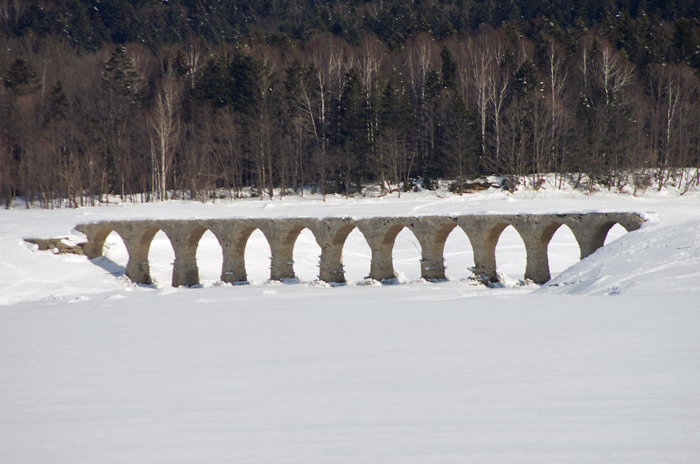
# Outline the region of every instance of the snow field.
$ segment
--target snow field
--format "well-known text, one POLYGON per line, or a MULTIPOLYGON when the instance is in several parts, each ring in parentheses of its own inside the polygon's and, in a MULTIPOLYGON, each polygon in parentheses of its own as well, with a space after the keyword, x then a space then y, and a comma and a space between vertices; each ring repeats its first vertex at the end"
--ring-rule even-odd
POLYGON ((31 210, 0 211, 0 463, 230 463, 619 463, 700 463, 700 193, 681 196, 667 192, 636 197, 601 193, 590 195, 552 190, 509 195, 497 191, 441 199, 427 193, 405 195, 400 199, 285 198, 282 202, 240 201, 210 205, 180 202, 49 211, 31 210), (518 284, 525 267, 525 249, 516 231, 506 228, 497 248, 497 262, 507 286, 489 289, 466 281, 473 258, 465 233, 455 229, 444 247, 449 280, 433 284, 419 280, 419 245, 405 228, 397 238, 393 257, 401 285, 361 285, 369 270, 369 248, 357 229, 350 234, 343 254, 349 285, 333 287, 316 281, 319 249, 308 230, 301 232, 293 253, 300 284, 269 283, 269 247, 258 230, 251 236, 245 254, 250 285, 220 285, 221 250, 213 234, 204 234, 197 254, 202 288, 171 288, 172 246, 158 234, 149 255, 156 286, 133 286, 123 275, 127 257, 120 237, 111 234, 101 259, 38 252, 21 237, 81 237, 71 230, 77 223, 104 219, 162 217, 220 217, 345 216, 592 211, 653 211, 640 231, 608 236, 605 247, 579 263, 577 246, 568 228, 558 230, 549 246, 550 269, 555 278, 544 286, 518 284))
POLYGON ((700 368, 697 309, 688 306, 682 295, 671 295, 663 312, 640 296, 627 297, 622 306, 615 298, 560 296, 464 294, 456 285, 322 288, 278 285, 240 287, 233 297, 226 289, 145 291, 139 288, 110 297, 63 304, 58 302, 22 303, 3 310, 1 383, 3 387, 0 445, 5 462, 263 462, 267 463, 388 462, 693 462, 700 458, 698 427, 700 368))

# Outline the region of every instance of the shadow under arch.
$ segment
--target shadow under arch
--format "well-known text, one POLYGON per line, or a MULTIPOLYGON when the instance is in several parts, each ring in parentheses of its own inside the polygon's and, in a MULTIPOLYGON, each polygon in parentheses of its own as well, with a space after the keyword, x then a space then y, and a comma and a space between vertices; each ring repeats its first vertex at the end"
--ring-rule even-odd
POLYGON ((461 227, 454 227, 448 234, 444 243, 443 253, 446 277, 448 280, 455 279, 460 280, 472 277, 473 273, 474 259, 473 249, 470 241, 467 235, 461 227))
POLYGON ((315 235, 311 229, 307 227, 303 227, 299 231, 293 230, 289 235, 293 250, 293 271, 297 281, 311 280, 315 280, 319 279, 319 269, 322 250, 318 243, 315 235))
POLYGON ((496 270, 500 281, 504 284, 509 285, 513 285, 519 281, 524 280, 527 266, 527 253, 524 239, 519 232, 513 225, 507 224, 498 224, 491 232, 497 234, 494 253, 495 257, 496 270))
POLYGON ((125 275, 129 260, 129 253, 125 243, 118 231, 112 230, 104 240, 102 256, 92 261, 115 277, 125 275))
POLYGON ((268 237, 264 233, 259 227, 249 227, 242 231, 238 241, 237 245, 242 252, 243 259, 240 265, 240 274, 237 280, 238 283, 256 283, 269 281, 271 276, 270 273, 272 253, 268 237))
POLYGON ((92 253, 97 256, 90 259, 93 264, 101 268, 115 277, 119 277, 125 275, 129 261, 129 253, 124 240, 117 230, 108 227, 104 227, 95 234, 92 253))
POLYGON ((339 230, 334 239, 334 244, 340 245, 340 261, 343 271, 343 281, 360 282, 366 279, 369 275, 372 256, 372 251, 365 237, 359 229, 353 225, 349 225, 339 230))
POLYGON ((125 273, 133 283, 148 285, 152 284, 149 261, 149 250, 154 237, 161 228, 149 225, 141 226, 119 221, 115 223, 110 222, 97 225, 98 229, 94 232, 78 228, 92 237, 89 243, 90 247, 83 247, 86 254, 94 259, 104 256, 104 244, 113 231, 120 237, 127 251, 128 257, 125 273))
POLYGON ((605 245, 619 238, 628 232, 639 227, 632 224, 627 224, 613 220, 608 220, 591 226, 588 237, 584 240, 579 241, 581 248, 581 260, 605 245))
POLYGON ((603 246, 607 245, 625 235, 629 232, 622 224, 615 222, 609 224, 605 224, 603 227, 607 229, 605 232, 605 236, 603 240, 603 246))
POLYGON ((294 266, 294 247, 301 231, 308 228, 313 237, 312 241, 318 243, 318 238, 314 229, 316 225, 316 221, 309 221, 301 219, 295 220, 285 220, 274 222, 274 220, 265 220, 260 224, 260 228, 267 240, 270 250, 271 257, 270 266, 270 280, 293 283, 298 282, 298 278, 295 273, 294 266))
POLYGON ((295 278, 293 266, 293 249, 298 236, 303 229, 308 228, 313 232, 308 220, 252 219, 241 220, 234 228, 228 223, 214 223, 212 231, 219 239, 223 252, 222 282, 239 284, 271 280, 287 281, 295 278), (260 256, 268 256, 271 261, 261 260, 260 256))
POLYGON ((401 224, 397 224, 390 227, 386 232, 383 239, 383 243, 387 246, 391 248, 391 260, 395 275, 398 282, 414 280, 421 278, 421 269, 422 247, 415 233, 410 227, 401 224))
POLYGON ((198 273, 198 279, 202 285, 211 285, 221 280, 223 269, 223 249, 219 240, 215 233, 209 229, 204 229, 199 236, 197 240, 195 254, 198 273))
POLYGON ((151 284, 158 286, 163 286, 166 282, 170 285, 174 285, 173 278, 175 261, 176 257, 174 247, 170 238, 163 229, 155 227, 147 229, 142 237, 141 242, 145 248, 147 258, 148 276, 151 284))
POLYGON ((547 252, 548 261, 551 277, 555 277, 568 268, 580 261, 580 257, 581 251, 580 246, 571 228, 565 224, 560 224, 548 241, 547 252))

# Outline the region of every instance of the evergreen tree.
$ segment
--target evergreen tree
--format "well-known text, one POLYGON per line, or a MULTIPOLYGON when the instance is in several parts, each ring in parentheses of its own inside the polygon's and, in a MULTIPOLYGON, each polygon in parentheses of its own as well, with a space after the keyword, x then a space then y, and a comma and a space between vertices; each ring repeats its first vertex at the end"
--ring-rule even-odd
POLYGON ((499 64, 500 67, 507 70, 512 73, 515 68, 515 57, 514 53, 511 48, 506 48, 499 64))
POLYGON ((469 110, 463 96, 458 93, 452 100, 448 114, 443 145, 444 154, 448 162, 447 167, 448 174, 457 175, 459 182, 458 191, 461 195, 466 178, 477 173, 479 168, 477 155, 480 151, 480 138, 477 115, 469 110))
POLYGON ((259 89, 261 73, 265 72, 263 63, 246 54, 238 52, 232 59, 229 70, 230 82, 231 103, 238 112, 249 115, 255 113, 260 94, 259 89))
POLYGON ((438 72, 435 68, 431 67, 428 71, 426 78, 426 97, 428 101, 429 101, 438 95, 440 91, 443 86, 438 72))
POLYGON ((444 88, 454 90, 456 87, 457 65, 453 56, 449 48, 445 45, 443 45, 440 55, 442 62, 442 80, 444 88))
POLYGON ((363 180, 368 173, 367 144, 365 135, 366 121, 366 109, 364 103, 364 91, 358 74, 353 67, 345 76, 345 83, 340 101, 339 128, 341 143, 346 154, 345 168, 347 169, 346 182, 350 181, 350 170, 354 171, 357 189, 361 191, 363 180))
POLYGON ((118 45, 105 64, 105 69, 102 74, 102 107, 99 119, 101 126, 98 138, 99 142, 102 147, 102 154, 105 164, 106 176, 109 183, 108 191, 117 192, 123 196, 126 192, 126 184, 130 175, 128 162, 134 154, 130 147, 131 132, 133 119, 141 96, 139 91, 140 81, 131 59, 127 56, 125 47, 118 45))
POLYGON ((516 99, 523 99, 533 91, 538 85, 538 75, 534 64, 530 59, 526 59, 518 68, 514 74, 513 91, 516 99))
POLYGON ((285 88, 288 101, 288 106, 290 109, 290 115, 296 115, 300 98, 301 88, 304 71, 301 61, 297 58, 295 58, 287 69, 286 72, 285 88))
POLYGON ((135 103, 139 94, 139 79, 132 60, 126 54, 126 48, 121 45, 117 45, 111 56, 105 64, 105 69, 103 73, 103 86, 107 92, 117 97, 122 97, 131 103, 135 103))
POLYGON ((182 49, 178 49, 176 53, 175 57, 170 64, 172 70, 176 78, 182 78, 188 75, 191 71, 184 52, 182 49))
POLYGON ((11 92, 16 95, 31 93, 39 89, 38 80, 31 66, 21 57, 18 57, 2 78, 3 85, 11 92))
MULTIPOLYGON (((413 163, 413 154, 407 153, 406 134, 415 123, 411 113, 411 102, 404 84, 394 69, 390 74, 380 99, 380 122, 379 127, 381 167, 388 170, 390 179, 396 182, 403 182, 405 187, 409 186, 408 178, 410 177, 413 163)), ((384 180, 384 172, 382 171, 382 180, 384 180)))
POLYGON ((413 123, 413 119, 411 113, 411 103, 404 85, 400 80, 396 72, 393 70, 382 93, 380 104, 380 132, 391 131, 406 131, 413 123))
POLYGON ((693 24, 688 19, 680 19, 675 24, 672 41, 673 51, 673 55, 671 58, 673 61, 695 67, 696 69, 700 69, 700 42, 698 36, 698 31, 693 28, 693 24))
POLYGON ((70 109, 70 103, 63 89, 63 80, 58 80, 56 85, 51 92, 51 97, 50 118, 59 119, 65 119, 70 109))
POLYGON ((229 62, 228 57, 224 56, 219 59, 211 59, 197 75, 192 91, 192 96, 195 100, 207 102, 215 108, 220 108, 231 104, 231 92, 233 87, 229 70, 229 62))

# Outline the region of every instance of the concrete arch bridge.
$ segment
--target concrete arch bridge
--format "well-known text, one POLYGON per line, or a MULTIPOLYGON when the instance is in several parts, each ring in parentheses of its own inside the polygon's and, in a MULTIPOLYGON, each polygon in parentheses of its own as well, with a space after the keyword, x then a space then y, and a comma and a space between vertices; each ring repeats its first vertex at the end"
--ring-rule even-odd
POLYGON ((579 245, 581 260, 603 246, 608 230, 617 223, 629 231, 638 229, 644 221, 637 213, 584 213, 578 214, 542 214, 482 215, 352 218, 279 218, 179 220, 139 220, 107 221, 77 225, 76 229, 87 236, 88 242, 82 245, 83 251, 90 259, 102 256, 105 239, 113 230, 120 235, 126 246, 129 256, 125 274, 133 281, 142 284, 151 283, 148 254, 153 237, 160 229, 168 236, 175 254, 172 282, 173 287, 199 285, 199 274, 196 259, 196 253, 200 238, 208 229, 216 236, 223 251, 222 282, 246 282, 245 249, 249 237, 257 229, 261 230, 269 243, 271 254, 270 280, 294 279, 293 247, 300 232, 308 227, 321 249, 319 268, 321 280, 331 283, 345 282, 342 260, 342 250, 346 239, 354 228, 358 228, 364 236, 372 252, 369 277, 381 281, 395 277, 392 259, 395 238, 404 227, 411 230, 421 245, 421 276, 427 280, 445 279, 443 251, 447 237, 454 228, 459 227, 465 232, 472 246, 474 259, 474 274, 485 281, 498 281, 495 251, 500 235, 506 227, 513 226, 522 237, 527 255, 525 278, 540 284, 547 282, 550 278, 547 250, 549 242, 558 228, 565 225, 570 228, 579 245))

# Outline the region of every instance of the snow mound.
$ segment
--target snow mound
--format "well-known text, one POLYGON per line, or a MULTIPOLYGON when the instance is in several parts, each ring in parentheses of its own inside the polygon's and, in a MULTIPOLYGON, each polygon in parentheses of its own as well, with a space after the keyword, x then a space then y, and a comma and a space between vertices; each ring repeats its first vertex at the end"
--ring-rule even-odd
POLYGON ((566 270, 539 289, 536 293, 584 295, 654 294, 684 290, 697 290, 700 279, 700 220, 696 219, 672 224, 654 223, 647 223, 641 229, 627 234, 606 246, 566 270))

